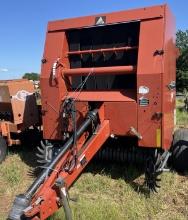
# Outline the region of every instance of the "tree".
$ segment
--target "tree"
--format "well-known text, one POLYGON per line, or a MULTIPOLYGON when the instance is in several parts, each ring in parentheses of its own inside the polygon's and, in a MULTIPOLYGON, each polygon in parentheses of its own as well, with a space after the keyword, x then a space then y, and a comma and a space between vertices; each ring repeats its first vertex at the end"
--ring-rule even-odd
POLYGON ((37 73, 36 73, 30 72, 32 73, 25 73, 22 78, 25 79, 36 81, 38 81, 40 77, 41 76, 37 73))
POLYGON ((176 77, 177 83, 177 91, 183 92, 184 89, 188 90, 188 30, 184 31, 178 30, 176 34, 176 45, 180 50, 180 55, 177 61, 177 73, 176 77))

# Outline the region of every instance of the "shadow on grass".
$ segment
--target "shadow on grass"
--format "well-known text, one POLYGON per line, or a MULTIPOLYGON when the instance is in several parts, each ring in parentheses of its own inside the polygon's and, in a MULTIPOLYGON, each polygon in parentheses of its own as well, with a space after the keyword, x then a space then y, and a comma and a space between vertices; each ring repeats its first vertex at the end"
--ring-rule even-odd
POLYGON ((39 174, 41 170, 38 166, 36 153, 37 151, 36 147, 31 147, 20 145, 18 146, 13 146, 8 149, 8 154, 13 155, 13 154, 17 154, 26 165, 30 167, 28 174, 28 176, 35 177, 37 177, 39 174))
MULTIPOLYGON (((144 173, 144 166, 139 166, 127 164, 120 164, 112 162, 99 162, 94 159, 88 165, 83 172, 86 173, 92 173, 93 175, 100 174, 104 175, 109 176, 113 179, 122 179, 132 187, 136 192, 141 193, 147 197, 149 197, 149 191, 145 186, 142 181, 134 181, 137 179, 144 173)), ((37 177, 41 171, 41 168, 38 167, 37 158, 36 154, 37 150, 36 147, 30 148, 22 146, 15 146, 10 148, 9 149, 9 154, 15 154, 19 155, 19 156, 24 163, 30 167, 28 174, 28 176, 35 177, 37 177)))
POLYGON ((146 197, 148 197, 150 196, 150 192, 145 186, 143 181, 134 181, 136 180, 144 174, 144 165, 140 166, 124 164, 121 164, 109 162, 110 163, 104 162, 97 162, 96 160, 92 160, 83 172, 86 173, 88 172, 94 174, 94 175, 98 174, 102 174, 108 176, 109 176, 113 179, 122 179, 132 187, 134 191, 135 191, 142 194, 146 197))

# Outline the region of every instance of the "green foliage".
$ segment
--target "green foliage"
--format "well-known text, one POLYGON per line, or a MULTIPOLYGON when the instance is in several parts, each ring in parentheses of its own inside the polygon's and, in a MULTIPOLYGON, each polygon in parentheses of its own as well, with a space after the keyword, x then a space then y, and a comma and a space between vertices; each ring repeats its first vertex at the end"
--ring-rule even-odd
POLYGON ((184 110, 182 109, 184 108, 178 108, 176 111, 177 126, 184 127, 186 127, 188 123, 188 113, 184 110))
POLYGON ((180 50, 180 55, 177 61, 177 76, 176 74, 177 82, 177 90, 181 92, 183 92, 184 89, 188 90, 188 30, 184 31, 184 32, 180 30, 176 33, 177 38, 176 41, 176 45, 180 50))
POLYGON ((41 76, 37 73, 32 72, 30 73, 25 73, 22 78, 25 79, 36 81, 38 81, 40 77, 41 76))
POLYGON ((178 30, 176 34, 176 45, 182 52, 183 50, 188 48, 188 30, 184 31, 178 30))
MULTIPOLYGON (((184 98, 180 98, 176 99, 176 123, 177 127, 187 127, 188 123, 188 114, 185 108, 185 102, 184 98)), ((183 93, 184 91, 184 95, 186 98, 188 94, 187 91, 184 90, 183 93)))

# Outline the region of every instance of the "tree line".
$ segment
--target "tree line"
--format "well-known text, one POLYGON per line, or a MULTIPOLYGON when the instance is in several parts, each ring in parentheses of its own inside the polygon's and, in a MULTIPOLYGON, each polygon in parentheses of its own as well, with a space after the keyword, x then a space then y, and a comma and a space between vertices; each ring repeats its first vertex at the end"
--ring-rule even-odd
POLYGON ((176 87, 178 92, 188 91, 188 30, 184 31, 178 30, 176 34, 176 45, 179 49, 180 51, 180 55, 178 59, 177 58, 177 63, 176 80, 176 87))

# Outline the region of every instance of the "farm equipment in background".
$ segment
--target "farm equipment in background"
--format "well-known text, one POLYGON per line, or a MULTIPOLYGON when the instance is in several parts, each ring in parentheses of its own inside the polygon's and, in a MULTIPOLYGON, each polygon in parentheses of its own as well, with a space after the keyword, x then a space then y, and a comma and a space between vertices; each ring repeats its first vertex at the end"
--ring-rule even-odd
POLYGON ((33 84, 31 81, 24 79, 20 80, 12 80, 0 81, 0 163, 5 159, 7 151, 7 146, 18 145, 22 143, 28 144, 30 142, 26 142, 30 137, 33 141, 39 138, 39 132, 35 126, 39 123, 39 115, 38 108, 36 103, 35 92, 33 84))
POLYGON ((174 125, 175 95, 176 52, 175 39, 175 21, 167 5, 151 7, 92 16, 49 22, 42 65, 41 82, 42 113, 43 123, 43 137, 46 141, 39 148, 38 156, 44 169, 25 194, 17 195, 9 215, 10 220, 30 219, 35 220, 42 220, 46 219, 62 206, 64 207, 66 218, 71 220, 71 212, 68 201, 68 190, 94 156, 99 152, 98 157, 110 162, 111 160, 122 161, 143 161, 146 165, 146 184, 151 191, 156 191, 158 176, 165 168, 170 157, 177 169, 181 170, 186 168, 187 147, 182 147, 187 142, 186 137, 187 130, 179 130, 175 132, 173 141, 174 125))

